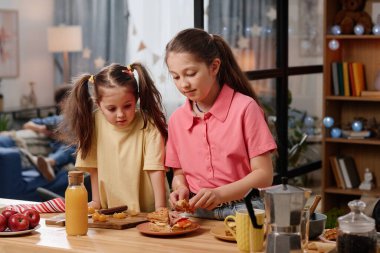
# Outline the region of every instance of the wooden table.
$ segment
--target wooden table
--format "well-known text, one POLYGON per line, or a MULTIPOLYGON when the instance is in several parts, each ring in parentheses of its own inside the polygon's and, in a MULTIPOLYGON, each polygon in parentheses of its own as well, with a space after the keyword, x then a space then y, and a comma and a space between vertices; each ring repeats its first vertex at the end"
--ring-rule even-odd
MULTIPOLYGON (((5 252, 9 253, 18 252, 26 252, 30 253, 35 252, 42 253, 47 252, 51 253, 64 252, 114 252, 143 253, 147 252, 168 253, 172 252, 191 253, 208 253, 210 252, 227 253, 239 252, 236 243, 219 240, 210 234, 211 227, 220 224, 222 221, 199 219, 195 220, 201 225, 200 229, 192 233, 182 236, 161 238, 144 236, 135 228, 120 230, 89 228, 87 236, 74 237, 66 235, 65 227, 45 226, 45 219, 57 214, 42 214, 40 223, 42 227, 29 234, 20 236, 4 237, 0 237, 0 252, 5 252)), ((12 204, 25 203, 21 201, 5 199, 0 199, 0 208, 12 204)))
MULTIPOLYGON (((87 236, 66 236, 65 227, 53 226, 49 226, 45 225, 45 219, 58 214, 42 214, 40 223, 41 227, 32 233, 19 236, 0 237, 0 253, 4 252, 11 253, 15 252, 42 253, 46 252, 50 253, 67 252, 89 252, 93 253, 98 252, 114 252, 143 253, 147 252, 168 253, 174 252, 187 253, 208 253, 212 252, 225 253, 230 253, 239 252, 236 243, 220 240, 216 238, 210 233, 210 229, 214 226, 221 226, 222 221, 202 219, 193 219, 202 226, 200 229, 192 233, 175 237, 158 237, 144 236, 135 228, 120 230, 93 228, 89 228, 87 236)), ((0 210, 4 207, 9 205, 34 202, 6 199, 0 198, 0 210)), ((309 253, 317 253, 317 251, 309 251, 309 253)))

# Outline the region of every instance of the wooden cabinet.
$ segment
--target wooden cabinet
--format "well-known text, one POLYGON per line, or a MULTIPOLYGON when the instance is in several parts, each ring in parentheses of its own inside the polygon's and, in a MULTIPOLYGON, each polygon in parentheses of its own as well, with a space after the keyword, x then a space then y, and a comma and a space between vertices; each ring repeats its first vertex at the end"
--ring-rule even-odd
MULTIPOLYGON (((324 116, 332 116, 335 122, 334 126, 341 128, 348 125, 357 117, 362 117, 368 119, 375 119, 380 124, 380 97, 344 96, 335 96, 333 87, 331 63, 336 61, 343 62, 360 62, 364 64, 366 85, 366 90, 375 90, 374 83, 375 77, 380 68, 380 35, 334 35, 330 33, 333 21, 335 15, 340 8, 340 0, 324 0, 324 81, 323 108, 324 116), (336 51, 329 48, 329 42, 334 39, 339 42, 339 47, 336 51)), ((330 129, 323 128, 323 161, 322 165, 323 175, 322 191, 323 195, 322 209, 326 211, 334 207, 346 207, 349 200, 360 198, 363 193, 380 197, 380 137, 361 139, 335 138, 329 137, 330 129), (357 189, 346 189, 338 188, 334 176, 330 162, 328 157, 337 155, 348 155, 354 158, 360 179, 362 182, 365 168, 369 168, 374 176, 376 185, 374 190, 368 191, 364 191, 357 189)), ((367 1, 366 5, 366 9, 371 15, 371 8, 373 1, 367 1)))

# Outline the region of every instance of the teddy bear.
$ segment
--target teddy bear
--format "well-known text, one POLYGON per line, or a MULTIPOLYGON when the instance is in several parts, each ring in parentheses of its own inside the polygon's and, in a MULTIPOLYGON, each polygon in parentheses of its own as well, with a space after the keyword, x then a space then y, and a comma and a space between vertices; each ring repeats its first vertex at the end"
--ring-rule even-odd
POLYGON ((342 7, 340 11, 336 14, 334 20, 334 24, 340 26, 342 34, 353 34, 355 25, 360 24, 364 27, 364 34, 370 34, 372 29, 373 23, 371 18, 369 14, 364 11, 366 0, 340 0, 341 5, 342 7))

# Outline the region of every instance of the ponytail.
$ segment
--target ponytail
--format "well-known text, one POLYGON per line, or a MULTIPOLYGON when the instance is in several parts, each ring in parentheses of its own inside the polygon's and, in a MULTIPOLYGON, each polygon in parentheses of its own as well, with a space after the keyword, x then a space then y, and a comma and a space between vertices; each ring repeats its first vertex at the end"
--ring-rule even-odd
POLYGON ((94 103, 89 93, 89 86, 90 84, 89 79, 94 77, 87 74, 80 77, 75 81, 72 89, 68 96, 63 110, 64 120, 60 128, 60 132, 62 133, 63 140, 76 147, 81 153, 81 158, 85 159, 89 152, 91 147, 93 134, 95 126, 93 112, 94 103))
POLYGON ((218 35, 212 35, 215 44, 218 49, 220 55, 221 63, 220 69, 218 75, 218 82, 221 84, 226 84, 235 90, 245 95, 252 97, 258 104, 259 102, 255 93, 251 87, 248 79, 239 66, 236 60, 230 47, 222 37, 218 35))
POLYGON ((140 106, 141 114, 143 118, 144 122, 144 129, 149 121, 153 120, 153 122, 160 132, 163 138, 166 140, 168 135, 167 130, 167 125, 164 113, 163 112, 162 99, 161 95, 155 86, 154 83, 145 67, 139 63, 136 63, 129 65, 138 72, 138 78, 137 82, 138 90, 140 101, 140 106))

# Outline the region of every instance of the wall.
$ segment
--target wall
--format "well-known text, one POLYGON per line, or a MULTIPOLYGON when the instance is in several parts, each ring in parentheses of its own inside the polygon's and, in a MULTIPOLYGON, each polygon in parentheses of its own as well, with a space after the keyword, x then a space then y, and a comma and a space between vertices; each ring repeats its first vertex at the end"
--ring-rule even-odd
POLYGON ((0 0, 0 9, 13 10, 18 10, 19 26, 19 76, 16 78, 4 78, 1 83, 1 91, 4 95, 4 109, 8 110, 20 107, 20 96, 29 94, 30 89, 29 82, 35 82, 35 91, 37 98, 37 105, 50 105, 54 104, 53 94, 54 92, 54 80, 53 76, 54 72, 53 59, 52 54, 47 51, 47 27, 53 25, 53 0, 15 0, 9 1, 0 0))

